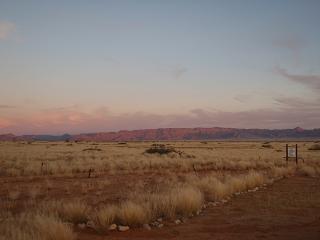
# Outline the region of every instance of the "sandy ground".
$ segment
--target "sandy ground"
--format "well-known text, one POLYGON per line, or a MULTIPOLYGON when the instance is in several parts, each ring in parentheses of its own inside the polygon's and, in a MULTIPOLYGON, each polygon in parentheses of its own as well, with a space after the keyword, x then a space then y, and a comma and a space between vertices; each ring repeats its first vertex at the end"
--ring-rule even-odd
POLYGON ((291 178, 281 180, 274 184, 258 191, 239 195, 235 197, 230 201, 222 206, 213 207, 208 209, 201 215, 188 220, 186 224, 176 225, 172 224, 161 229, 154 229, 150 231, 142 229, 136 229, 125 232, 109 232, 108 235, 98 235, 92 232, 79 232, 78 240, 93 240, 112 239, 116 240, 129 239, 190 239, 194 240, 207 239, 225 240, 232 239, 242 240, 255 239, 275 239, 320 240, 320 178, 294 177, 291 178))

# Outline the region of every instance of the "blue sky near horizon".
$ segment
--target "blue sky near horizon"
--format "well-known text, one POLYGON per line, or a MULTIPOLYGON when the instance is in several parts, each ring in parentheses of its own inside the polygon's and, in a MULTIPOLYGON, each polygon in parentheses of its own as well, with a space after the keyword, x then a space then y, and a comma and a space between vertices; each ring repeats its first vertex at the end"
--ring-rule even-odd
POLYGON ((313 0, 299 1, 252 1, 97 1, 12 1, 0 0, 0 133, 73 133, 110 130, 167 127, 222 126, 228 127, 289 128, 297 126, 308 128, 320 128, 320 45, 320 1, 313 0))

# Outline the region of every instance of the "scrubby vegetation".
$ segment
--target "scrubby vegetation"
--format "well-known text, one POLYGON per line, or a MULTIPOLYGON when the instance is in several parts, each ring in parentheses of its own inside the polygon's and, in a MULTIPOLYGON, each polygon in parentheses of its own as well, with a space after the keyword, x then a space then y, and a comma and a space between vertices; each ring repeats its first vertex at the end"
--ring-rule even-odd
MULTIPOLYGON (((16 240, 47 239, 75 239, 75 229, 79 232, 84 227, 89 227, 101 233, 107 232, 111 224, 126 225, 133 227, 141 227, 146 224, 153 225, 159 218, 166 222, 195 216, 207 206, 225 202, 230 198, 248 191, 255 191, 262 185, 269 184, 278 179, 296 174, 314 177, 320 176, 319 151, 309 152, 310 144, 306 144, 299 152, 305 159, 305 163, 287 165, 283 157, 283 153, 267 148, 261 148, 261 143, 224 143, 210 142, 206 143, 186 142, 164 144, 136 143, 119 144, 105 143, 98 144, 94 149, 101 149, 101 151, 82 151, 91 147, 92 143, 74 143, 71 147, 65 143, 43 143, 35 142, 30 145, 18 143, 0 143, 0 177, 6 179, 6 185, 0 186, 0 239, 16 240), (88 169, 95 169, 94 176, 88 178, 88 169), (48 225, 53 226, 47 231, 43 231, 48 225), (141 154, 142 149, 148 154, 141 154), (14 181, 19 176, 19 183, 14 181)), ((281 145, 274 143, 274 148, 281 149, 281 145)))
POLYGON ((272 145, 268 143, 265 143, 261 146, 264 148, 273 148, 273 146, 272 145))
POLYGON ((166 146, 165 144, 153 144, 151 147, 146 150, 145 149, 145 153, 152 154, 158 154, 162 155, 163 154, 176 153, 180 154, 182 153, 181 151, 177 151, 177 150, 170 146, 166 146))
POLYGON ((311 146, 310 145, 309 150, 320 150, 320 144, 315 144, 311 146))

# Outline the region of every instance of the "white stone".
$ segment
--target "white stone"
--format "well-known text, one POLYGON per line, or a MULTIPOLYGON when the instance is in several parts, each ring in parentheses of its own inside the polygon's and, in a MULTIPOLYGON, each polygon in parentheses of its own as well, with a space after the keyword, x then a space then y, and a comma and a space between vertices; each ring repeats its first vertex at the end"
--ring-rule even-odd
POLYGON ((111 224, 108 229, 110 231, 112 231, 117 229, 117 225, 115 224, 111 224))
POLYGON ((88 228, 95 228, 95 225, 93 221, 88 221, 86 225, 88 228))
POLYGON ((173 222, 175 222, 175 224, 178 224, 176 225, 181 224, 181 220, 177 219, 173 222))
POLYGON ((78 226, 78 228, 83 229, 86 227, 86 224, 82 223, 80 223, 76 226, 78 226))
POLYGON ((143 228, 147 230, 151 230, 151 228, 149 224, 143 224, 143 228))
POLYGON ((156 225, 158 226, 156 227, 161 228, 165 225, 161 223, 161 224, 156 225))
POLYGON ((128 231, 130 229, 129 226, 123 226, 119 225, 118 228, 119 231, 121 232, 128 231))

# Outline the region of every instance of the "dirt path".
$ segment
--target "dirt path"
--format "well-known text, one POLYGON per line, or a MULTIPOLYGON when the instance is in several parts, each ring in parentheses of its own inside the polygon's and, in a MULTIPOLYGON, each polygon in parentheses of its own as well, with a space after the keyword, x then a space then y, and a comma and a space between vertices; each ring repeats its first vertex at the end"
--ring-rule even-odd
POLYGON ((265 189, 262 189, 257 192, 244 194, 235 197, 229 202, 224 205, 207 209, 203 215, 190 219, 186 224, 167 226, 161 229, 155 229, 151 231, 140 229, 131 230, 123 233, 115 232, 100 236, 92 233, 79 233, 79 240, 93 240, 112 239, 116 240, 129 239, 187 239, 198 240, 207 239, 224 240, 233 239, 237 240, 260 239, 287 239, 293 240, 297 239, 320 240, 320 178, 293 177, 289 179, 284 179, 265 189))

